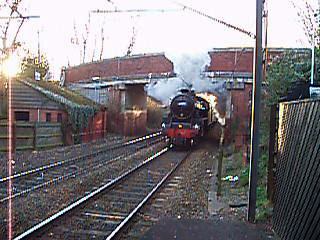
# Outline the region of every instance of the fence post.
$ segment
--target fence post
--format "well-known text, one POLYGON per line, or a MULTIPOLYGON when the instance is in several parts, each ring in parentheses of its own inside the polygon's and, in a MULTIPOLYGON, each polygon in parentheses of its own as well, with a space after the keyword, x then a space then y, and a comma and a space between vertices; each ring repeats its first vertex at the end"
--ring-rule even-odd
POLYGON ((36 150, 37 148, 37 122, 34 122, 33 129, 33 149, 36 150))
POLYGON ((270 111, 269 133, 269 155, 267 173, 267 196, 268 200, 272 203, 273 202, 274 188, 275 183, 274 182, 274 171, 273 173, 274 167, 275 150, 276 132, 276 119, 277 105, 275 104, 271 106, 270 111))
POLYGON ((103 138, 106 138, 107 134, 106 130, 107 132, 107 110, 105 110, 104 113, 103 129, 103 138))
POLYGON ((12 124, 12 148, 13 156, 14 156, 16 152, 17 140, 16 129, 17 125, 15 121, 13 121, 12 124))

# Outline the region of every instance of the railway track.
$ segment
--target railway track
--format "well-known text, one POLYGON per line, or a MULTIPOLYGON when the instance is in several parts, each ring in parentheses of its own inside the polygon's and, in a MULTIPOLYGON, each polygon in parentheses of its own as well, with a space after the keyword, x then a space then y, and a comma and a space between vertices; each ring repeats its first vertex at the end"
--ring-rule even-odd
MULTIPOLYGON (((108 178, 96 189, 65 208, 16 237, 15 239, 111 239, 115 239, 123 230, 129 226, 135 216, 146 203, 151 199, 154 194, 188 155, 188 152, 175 152, 169 151, 171 146, 165 148, 153 155, 149 157, 135 167, 129 170, 113 179, 108 178)), ((149 225, 154 220, 151 217, 149 225)), ((145 219, 144 224, 148 221, 145 219)))
POLYGON ((0 204, 5 203, 10 198, 17 198, 36 190, 46 187, 50 185, 59 183, 66 180, 80 176, 95 169, 99 168, 108 164, 112 164, 144 148, 160 141, 163 139, 160 132, 127 141, 125 141, 111 145, 105 145, 103 144, 96 146, 94 150, 89 153, 83 153, 77 156, 56 160, 53 162, 37 167, 18 172, 11 176, 4 176, 0 177, 0 204), (8 197, 7 190, 7 183, 10 179, 14 182, 13 194, 8 197))
POLYGON ((134 220, 126 230, 122 232, 118 239, 125 240, 136 240, 141 239, 142 236, 154 225, 163 217, 167 209, 166 208, 167 201, 173 197, 172 195, 175 195, 175 190, 184 180, 184 178, 178 175, 177 176, 173 176, 169 178, 159 192, 151 199, 149 204, 142 209, 134 220))

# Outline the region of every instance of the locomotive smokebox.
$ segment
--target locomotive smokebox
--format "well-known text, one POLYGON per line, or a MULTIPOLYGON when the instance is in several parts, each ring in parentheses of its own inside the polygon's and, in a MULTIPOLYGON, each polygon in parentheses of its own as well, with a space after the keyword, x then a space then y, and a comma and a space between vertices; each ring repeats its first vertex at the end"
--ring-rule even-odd
POLYGON ((180 94, 173 98, 171 103, 170 105, 171 113, 173 117, 179 120, 183 120, 191 118, 192 115, 194 111, 194 104, 195 104, 194 100, 190 95, 186 94, 180 94))

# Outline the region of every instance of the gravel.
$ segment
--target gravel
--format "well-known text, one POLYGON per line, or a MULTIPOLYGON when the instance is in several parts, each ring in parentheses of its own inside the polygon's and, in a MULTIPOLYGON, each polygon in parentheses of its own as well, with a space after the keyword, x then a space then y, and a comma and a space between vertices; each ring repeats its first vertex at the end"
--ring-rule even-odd
MULTIPOLYGON (((165 202, 165 210, 162 217, 173 217, 179 219, 191 219, 223 221, 237 220, 245 223, 247 207, 235 208, 225 207, 217 214, 211 215, 208 210, 208 194, 212 186, 214 175, 212 170, 218 155, 218 149, 216 145, 209 142, 202 144, 195 149, 176 174, 184 180, 179 182, 165 202)), ((97 171, 94 176, 90 173, 84 178, 69 179, 66 183, 59 184, 59 188, 54 186, 29 194, 17 201, 14 201, 14 226, 15 232, 20 232, 30 226, 51 215, 55 212, 70 203, 71 199, 76 199, 81 195, 88 191, 105 177, 102 171, 97 171)), ((102 142, 74 146, 38 152, 19 152, 16 154, 15 173, 29 168, 49 163, 54 159, 59 159, 67 157, 96 149, 98 145, 119 141, 123 140, 116 136, 109 136, 111 137, 102 142)), ((246 201, 246 193, 239 193, 234 199, 236 194, 224 192, 224 195, 220 199, 227 207, 229 203, 237 201, 246 201)), ((6 225, 5 217, 6 211, 1 205, 0 216, 0 239, 5 239, 6 225)), ((3 167, 6 167, 5 160, 6 154, 0 154, 0 176, 5 176, 3 167)), ((140 153, 145 157, 148 153, 140 153)))
MULTIPOLYGON (((174 189, 170 188, 171 196, 166 196, 167 200, 163 204, 164 213, 158 217, 160 220, 159 224, 145 232, 144 239, 165 239, 167 237, 158 230, 160 227, 175 229, 171 224, 176 223, 177 228, 181 227, 176 220, 180 220, 180 223, 188 221, 191 225, 188 227, 192 228, 193 224, 195 229, 202 227, 204 222, 211 224, 212 226, 217 225, 221 226, 220 232, 230 233, 236 236, 239 229, 243 232, 250 231, 253 236, 264 236, 260 239, 276 239, 268 224, 258 224, 254 225, 250 224, 246 221, 247 213, 247 206, 232 208, 228 205, 232 203, 247 203, 247 192, 245 191, 236 184, 231 184, 227 182, 222 182, 222 189, 231 188, 231 191, 222 191, 222 196, 217 199, 223 206, 218 213, 213 214, 208 211, 209 203, 208 199, 209 195, 209 191, 212 191, 216 178, 218 151, 217 145, 206 142, 196 148, 184 163, 175 176, 183 180, 178 182, 174 189), (164 235, 160 238, 159 235, 164 235)), ((174 239, 176 230, 172 230, 172 235, 170 239, 174 239)), ((167 192, 165 187, 163 191, 167 192)), ((232 239, 239 239, 237 238, 229 238, 232 239)))
MULTIPOLYGON (((102 183, 107 181, 104 167, 93 172, 89 171, 80 177, 71 178, 66 181, 60 182, 58 185, 54 184, 42 189, 35 191, 13 200, 13 227, 15 235, 24 231, 55 213, 81 197, 86 193, 91 191, 102 183)), ((22 152, 17 152, 15 159, 19 159, 15 164, 14 172, 19 172, 31 168, 74 156, 92 151, 109 142, 115 143, 123 139, 115 136, 109 136, 111 137, 102 142, 65 147, 44 151, 22 152)), ((124 158, 125 164, 120 161, 118 168, 123 170, 123 167, 129 168, 133 165, 136 165, 137 159, 141 160, 141 156, 145 157, 158 149, 162 148, 163 142, 152 146, 147 149, 144 149, 137 154, 124 158)), ((3 224, 0 225, 0 239, 6 239, 7 225, 7 201, 0 206, 0 220, 3 224)), ((5 166, 6 154, 2 153, 1 164, 5 166)), ((116 176, 120 173, 114 172, 112 176, 107 176, 108 179, 116 176)), ((6 173, 1 173, 1 177, 6 176, 6 173)))

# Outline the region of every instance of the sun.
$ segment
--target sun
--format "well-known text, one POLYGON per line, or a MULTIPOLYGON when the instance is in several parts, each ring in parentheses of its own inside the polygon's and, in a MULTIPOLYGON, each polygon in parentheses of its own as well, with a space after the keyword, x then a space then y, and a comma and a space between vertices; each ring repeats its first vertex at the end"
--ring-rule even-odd
POLYGON ((20 60, 17 55, 13 54, 15 55, 10 56, 9 59, 4 62, 2 66, 2 70, 5 75, 9 77, 13 77, 17 75, 20 71, 20 60))

